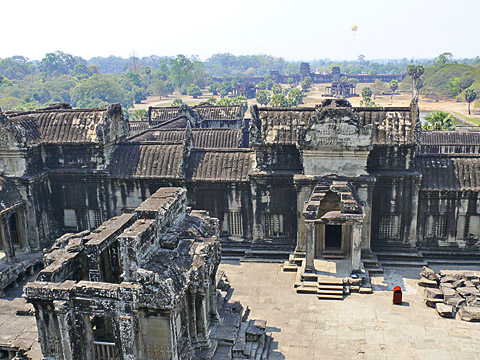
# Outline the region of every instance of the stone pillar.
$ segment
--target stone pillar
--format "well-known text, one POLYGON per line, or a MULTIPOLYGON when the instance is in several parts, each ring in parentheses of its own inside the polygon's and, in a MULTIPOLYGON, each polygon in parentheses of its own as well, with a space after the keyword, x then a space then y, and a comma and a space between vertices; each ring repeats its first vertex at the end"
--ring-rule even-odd
POLYGON ((315 223, 312 221, 306 221, 306 255, 305 272, 311 272, 315 271, 314 261, 315 253, 314 245, 315 241, 315 223))
POLYGON ((19 242, 21 246, 23 251, 27 252, 31 252, 30 245, 27 240, 26 235, 26 228, 25 223, 26 225, 25 211, 24 209, 20 209, 16 214, 17 229, 19 240, 19 242))
POLYGON ((59 340, 60 336, 57 332, 54 325, 54 319, 53 312, 54 314, 52 303, 46 304, 39 304, 33 303, 35 310, 35 314, 39 339, 44 360, 45 359, 52 360, 57 359, 61 359, 64 357, 57 353, 57 349, 59 348, 59 340))
POLYGON ((189 293, 187 296, 188 311, 189 323, 189 332, 190 338, 192 342, 196 342, 197 340, 197 335, 196 314, 196 309, 195 305, 196 301, 196 297, 194 293, 189 293))
MULTIPOLYGON (((119 340, 120 344, 120 348, 123 356, 118 357, 125 360, 137 360, 136 345, 136 339, 137 337, 135 333, 133 321, 133 316, 124 315, 118 317, 118 325, 120 337, 119 340)), ((116 343, 117 352, 119 347, 116 343)))
POLYGON ((208 340, 207 337, 207 329, 206 312, 206 308, 205 293, 206 292, 202 291, 197 292, 195 306, 196 304, 196 313, 197 319, 196 323, 197 327, 197 335, 198 341, 204 342, 208 340))
POLYGON ((295 251, 295 256, 300 257, 306 256, 306 233, 305 220, 303 214, 303 209, 305 205, 309 198, 310 194, 312 190, 309 186, 304 186, 298 185, 297 190, 297 245, 295 251))
POLYGON ((74 339, 72 339, 71 332, 75 330, 70 327, 74 326, 74 321, 71 315, 68 310, 68 301, 54 301, 54 310, 58 320, 59 325, 60 339, 64 356, 67 359, 74 359, 74 348, 73 350, 74 339))
POLYGON ((359 270, 361 265, 361 253, 362 231, 362 224, 354 224, 356 225, 352 225, 352 270, 359 270))
POLYGON ((415 247, 417 238, 417 223, 418 213, 419 193, 421 178, 421 176, 417 176, 413 181, 412 187, 413 187, 412 191, 411 214, 411 220, 410 227, 409 236, 408 240, 410 244, 410 246, 415 247))
POLYGON ((8 219, 3 218, 5 219, 0 219, 0 237, 3 241, 3 246, 6 257, 7 264, 8 263, 12 263, 16 261, 15 255, 15 251, 11 236, 8 220, 8 219))

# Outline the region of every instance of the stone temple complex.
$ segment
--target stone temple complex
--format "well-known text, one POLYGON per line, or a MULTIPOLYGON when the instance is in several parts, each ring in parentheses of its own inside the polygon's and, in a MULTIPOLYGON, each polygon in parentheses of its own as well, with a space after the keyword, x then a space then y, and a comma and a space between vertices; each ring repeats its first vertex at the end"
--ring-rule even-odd
POLYGON ((100 109, 73 109, 65 103, 34 111, 0 113, 0 248, 4 256, 0 261, 0 290, 41 269, 35 281, 26 285, 23 295, 34 307, 44 359, 190 359, 267 358, 269 336, 262 321, 249 320, 241 305, 221 296, 222 278, 216 273, 220 258, 286 260, 285 267, 297 268, 304 278, 316 273, 315 259, 348 259, 352 273, 365 274, 382 271, 382 265, 403 264, 423 265, 443 259, 480 260, 480 130, 422 131, 417 102, 413 101, 409 107, 359 108, 342 99, 328 99, 314 107, 288 108, 252 107, 248 113, 241 106, 219 107, 202 104, 192 107, 149 108, 149 121, 129 122, 118 103, 100 109))

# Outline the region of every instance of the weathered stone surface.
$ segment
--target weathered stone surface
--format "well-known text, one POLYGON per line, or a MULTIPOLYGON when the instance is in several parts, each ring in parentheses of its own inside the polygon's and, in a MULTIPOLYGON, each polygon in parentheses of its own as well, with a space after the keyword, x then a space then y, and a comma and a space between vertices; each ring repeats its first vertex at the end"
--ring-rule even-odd
POLYGON ((452 283, 459 279, 458 278, 453 276, 449 274, 448 275, 442 276, 440 278, 440 282, 443 283, 452 283))
POLYGON ((457 281, 453 282, 453 287, 456 288, 463 286, 463 285, 465 281, 464 279, 458 279, 460 280, 455 280, 457 281))
POLYGON ((436 305, 436 309, 438 314, 443 317, 449 318, 453 318, 455 313, 454 314, 454 310, 453 306, 444 304, 445 303, 437 303, 436 305))
POLYGON ((443 301, 443 299, 435 298, 425 298, 425 303, 428 307, 435 308, 438 303, 442 303, 443 301))
POLYGON ((436 281, 438 281, 438 275, 436 275, 435 271, 425 266, 424 266, 420 274, 423 277, 429 280, 436 281))
POLYGON ((480 295, 480 291, 475 287, 460 287, 455 290, 461 295, 461 296, 466 297, 470 295, 480 295))
POLYGON ((444 299, 444 303, 448 305, 453 305, 451 306, 457 307, 464 303, 465 301, 465 299, 461 297, 457 294, 456 294, 452 296, 448 296, 444 299))
POLYGON ((448 296, 449 297, 456 295, 456 291, 452 288, 450 288, 446 287, 441 289, 443 293, 444 297, 445 300, 448 296))
POLYGON ((458 312, 458 313, 463 321, 473 322, 477 322, 480 321, 480 307, 461 306, 458 312))
POLYGON ((435 288, 425 288, 424 291, 426 297, 432 299, 443 299, 443 295, 444 297, 442 290, 435 288))
POLYGON ((434 288, 438 287, 438 285, 437 281, 433 280, 430 280, 422 276, 422 278, 418 281, 418 285, 423 287, 427 287, 434 288))

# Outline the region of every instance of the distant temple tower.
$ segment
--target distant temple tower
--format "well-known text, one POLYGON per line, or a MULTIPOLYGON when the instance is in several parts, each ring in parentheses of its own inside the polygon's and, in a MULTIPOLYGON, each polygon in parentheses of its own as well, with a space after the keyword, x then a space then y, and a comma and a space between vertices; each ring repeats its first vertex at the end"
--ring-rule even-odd
POLYGON ((303 62, 300 65, 300 71, 299 71, 302 81, 308 76, 311 76, 311 71, 309 63, 303 62))

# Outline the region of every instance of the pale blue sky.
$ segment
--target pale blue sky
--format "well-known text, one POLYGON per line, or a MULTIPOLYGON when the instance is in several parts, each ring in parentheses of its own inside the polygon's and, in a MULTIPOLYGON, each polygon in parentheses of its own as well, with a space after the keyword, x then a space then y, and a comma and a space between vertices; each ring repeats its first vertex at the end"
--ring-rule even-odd
POLYGON ((284 57, 289 60, 307 60, 323 58, 338 59, 355 59, 362 53, 368 59, 413 57, 418 58, 434 57, 443 52, 450 51, 458 58, 480 56, 478 41, 480 37, 480 0, 330 0, 306 0, 302 1, 264 0, 153 1, 95 0, 72 1, 64 0, 25 0, 19 1, 3 0, 0 8, 2 13, 0 43, 0 58, 21 54, 32 59, 41 59, 45 53, 60 50, 87 58, 112 55, 127 57, 134 53, 139 57, 154 54, 171 56, 181 53, 187 55, 197 54, 204 60, 214 53, 253 54, 265 54, 284 57), (351 31, 351 25, 359 26, 356 34, 351 31))

